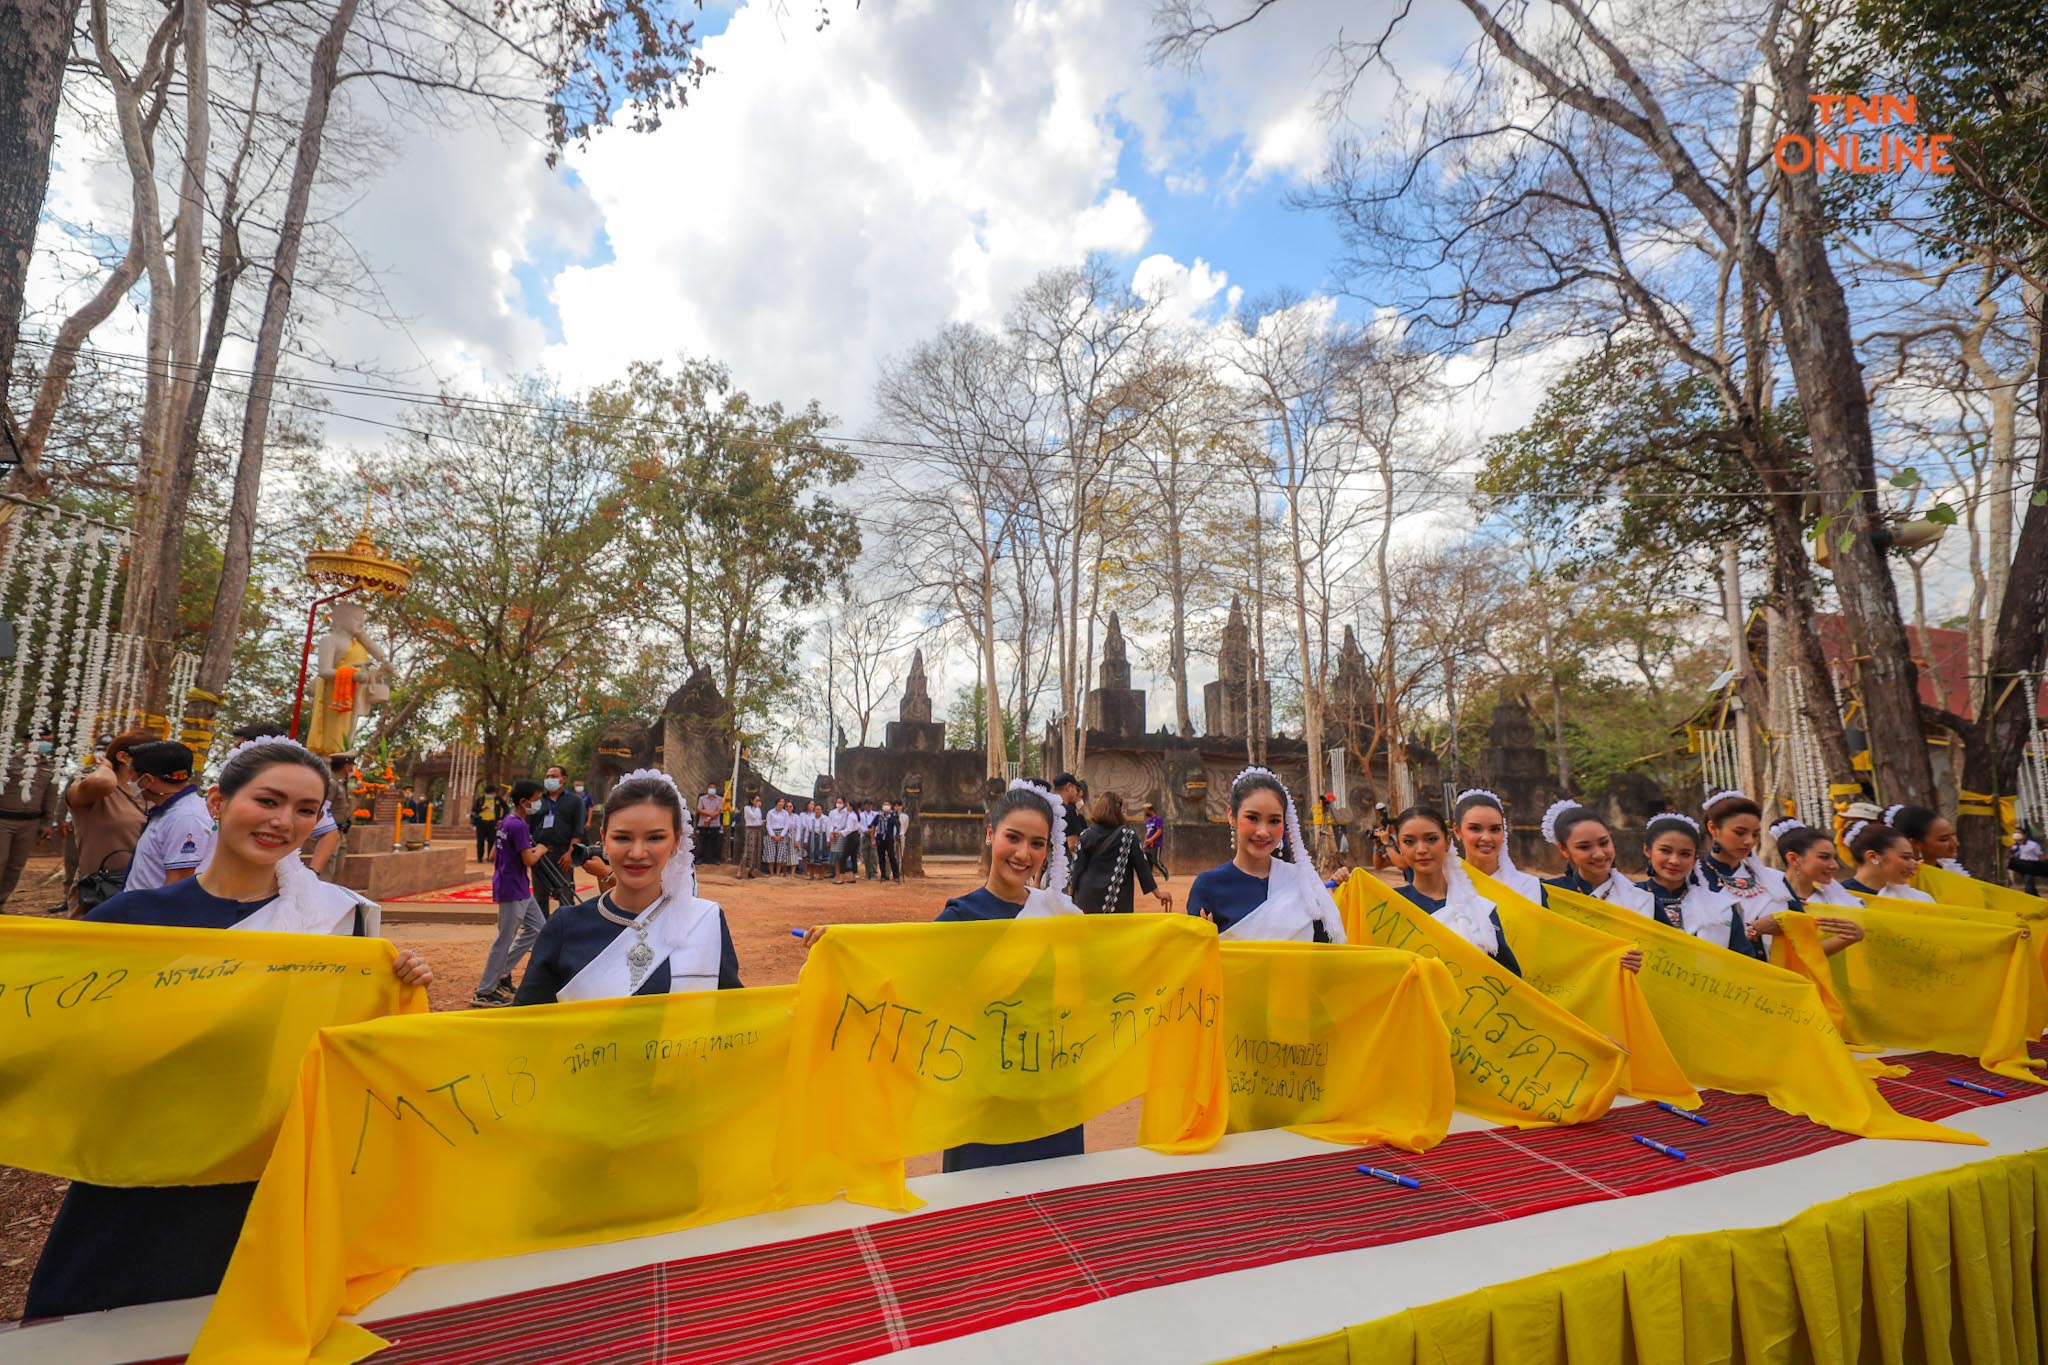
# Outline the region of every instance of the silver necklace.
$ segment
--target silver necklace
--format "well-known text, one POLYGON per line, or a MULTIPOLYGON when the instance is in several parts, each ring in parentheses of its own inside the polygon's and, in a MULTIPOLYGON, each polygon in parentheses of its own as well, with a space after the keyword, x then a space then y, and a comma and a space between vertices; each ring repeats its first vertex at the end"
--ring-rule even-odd
POLYGON ((647 940, 648 929, 670 901, 665 893, 655 905, 637 918, 620 913, 613 908, 609 896, 599 897, 598 908, 601 916, 612 922, 631 929, 636 933, 637 941, 625 954, 629 970, 629 993, 636 992, 654 963, 655 955, 647 940))

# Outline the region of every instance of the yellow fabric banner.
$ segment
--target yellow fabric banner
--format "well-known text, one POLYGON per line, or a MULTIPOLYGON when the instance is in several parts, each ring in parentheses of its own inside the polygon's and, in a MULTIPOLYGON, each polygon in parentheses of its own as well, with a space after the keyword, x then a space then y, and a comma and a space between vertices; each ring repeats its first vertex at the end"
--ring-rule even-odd
POLYGON ((1443 1013, 1455 1004, 1451 977, 1441 962, 1387 949, 1306 943, 1225 941, 1222 945, 1224 1054, 1229 1074, 1231 1132, 1284 1127, 1306 1136, 1354 1146, 1380 1142, 1413 1152, 1427 1151, 1445 1137, 1454 1107, 1455 1083, 1443 1013))
MULTIPOLYGON (((2019 926, 2027 934, 2030 955, 2037 969, 2029 984, 2029 997, 2026 1016, 2028 1037, 2039 1037, 2048 1027, 2048 916, 2039 917, 2002 908, 1983 908, 1973 903, 1933 903, 1889 897, 1863 897, 1862 904, 1892 913, 1951 920, 1964 920, 2009 928, 2019 926)), ((2038 1068, 2040 1064, 2029 1060, 2028 1065, 2038 1068)))
POLYGON ((777 1134, 796 989, 780 988, 654 995, 501 1011, 388 1020, 320 1032, 299 1073, 299 1084, 227 1275, 190 1359, 195 1362, 355 1361, 382 1346, 378 1337, 335 1316, 358 1311, 418 1266, 477 1260, 645 1235, 833 1197, 843 1177, 831 1160, 813 1152, 778 1160, 777 1134))
POLYGON ((2036 1015, 2040 972, 2026 930, 2007 916, 2004 924, 1930 914, 1896 913, 1886 908, 1901 902, 1877 900, 1858 908, 1829 907, 1832 914, 1863 926, 1864 940, 1831 958, 1822 951, 1820 931, 1809 915, 1781 916, 1780 956, 1782 963, 1815 982, 1847 1042, 1975 1056, 1985 1069, 2018 1079, 2037 1080, 2028 1063, 2029 1019, 2036 1015))
POLYGON ((1687 1077, 1697 1086, 1761 1095, 1784 1112, 1803 1115, 1831 1128, 1861 1136, 1934 1140, 1982 1145, 1977 1137, 1897 1113, 1857 1066, 1811 980, 1594 899, 1552 886, 1546 890, 1552 913, 1637 942, 1645 952, 1640 981, 1664 1036, 1687 1077))
POLYGON ((792 1149, 834 1148, 869 1169, 895 1162, 885 1184, 848 1188, 849 1197, 895 1209, 916 1206, 902 1183, 901 1158, 967 1143, 1008 1143, 1048 1137, 1142 1094, 1141 1142, 1163 1152, 1205 1151, 1222 1135, 1229 1115, 1220 1023, 1221 968, 1214 927, 1180 915, 1106 915, 953 923, 834 926, 810 952, 800 979, 788 1117, 808 1134, 791 1140, 792 1149))
POLYGON ((1815 1206, 1774 1227, 1718 1230, 1664 1239, 1402 1312, 1338 1332, 1241 1357, 1229 1365, 1434 1365, 1444 1362, 1498 1362, 1502 1365, 1577 1365, 1628 1360, 1668 1362, 1811 1361, 1818 1365, 1855 1365, 1859 1362, 2034 1362, 2048 1357, 2048 1153, 2035 1151, 1919 1176, 1815 1206))
POLYGON ((1931 863, 1922 862, 1912 884, 1934 898, 1938 903, 2006 912, 2027 920, 2048 920, 2048 899, 1972 877, 1952 872, 1931 863))
POLYGON ((1445 1013, 1456 1077, 1456 1107, 1491 1122, 1523 1127, 1584 1123, 1602 1116, 1612 1104, 1624 1070, 1625 1056, 1619 1043, 1584 1023, 1403 898, 1383 881, 1361 868, 1336 892, 1347 935, 1353 942, 1392 947, 1441 960, 1453 980, 1458 999, 1445 1013))
POLYGON ((260 1175, 294 1086, 300 1058, 319 1028, 427 1009, 426 991, 401 985, 390 969, 395 950, 384 940, 315 935, 143 927, 0 916, 0 1164, 113 1186, 199 1185, 254 1180, 260 1175))
POLYGON ((1686 1109, 1697 1108, 1700 1098, 1666 1043, 1636 974, 1621 968, 1619 959, 1633 946, 1628 941, 1554 914, 1467 864, 1468 873, 1481 896, 1494 902, 1527 982, 1586 1023, 1627 1048, 1621 1091, 1639 1099, 1666 1101, 1686 1109))

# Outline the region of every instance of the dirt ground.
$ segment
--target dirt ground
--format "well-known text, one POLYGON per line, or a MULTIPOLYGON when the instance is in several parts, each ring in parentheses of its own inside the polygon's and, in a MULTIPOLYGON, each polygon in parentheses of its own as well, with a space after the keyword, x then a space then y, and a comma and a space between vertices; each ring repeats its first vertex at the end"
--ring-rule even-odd
MULTIPOLYGON (((948 898, 972 890, 980 881, 969 860, 930 859, 926 878, 894 884, 867 881, 843 886, 781 878, 737 880, 726 867, 704 869, 699 891, 722 904, 733 937, 743 979, 749 986, 795 983, 806 952, 790 930, 813 925, 926 921, 936 916, 948 898)), ((66 1184, 57 1178, 0 1167, 0 1321, 18 1320, 29 1277, 66 1184)), ((426 957, 436 972, 429 999, 435 1010, 467 1009, 487 956, 494 929, 486 924, 387 924, 385 937, 426 957)), ((62 899, 47 878, 62 871, 59 858, 33 858, 5 912, 24 914, 42 913, 62 899)), ((1130 1146, 1137 1140, 1138 1104, 1134 1101, 1091 1120, 1085 1131, 1090 1151, 1130 1146)), ((937 1171, 939 1158, 934 1153, 909 1162, 912 1176, 937 1171)))

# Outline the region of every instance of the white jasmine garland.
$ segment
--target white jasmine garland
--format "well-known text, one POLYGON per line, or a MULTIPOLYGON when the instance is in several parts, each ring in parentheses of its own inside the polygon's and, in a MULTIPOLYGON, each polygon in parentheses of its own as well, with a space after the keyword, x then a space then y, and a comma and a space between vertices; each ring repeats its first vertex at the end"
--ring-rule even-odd
MULTIPOLYGON (((17 650, 10 674, 4 707, 0 712, 0 742, 12 747, 19 733, 24 687, 34 657, 36 617, 32 600, 23 611, 17 641, 17 650)), ((21 542, 30 541, 28 562, 38 562, 47 555, 50 533, 49 519, 37 514, 22 526, 14 541, 21 542)), ((11 595, 12 580, 0 578, 0 596, 11 595)), ((18 561, 11 545, 7 560, 10 566, 18 561)))
POLYGON ((87 660, 100 602, 99 571, 104 557, 102 528, 91 526, 86 529, 79 569, 80 585, 71 633, 63 712, 55 728, 57 744, 55 759, 66 773, 75 772, 90 746, 90 736, 80 722, 87 682, 87 660))
MULTIPOLYGON (((52 707, 51 693, 56 662, 62 652, 62 629, 66 607, 72 595, 75 576, 75 553, 83 526, 65 521, 58 523, 54 532, 42 643, 37 661, 35 690, 27 727, 31 733, 48 723, 52 707)), ((54 752, 48 759, 33 755, 22 766, 19 793, 24 800, 30 795, 37 769, 56 760, 54 752)))

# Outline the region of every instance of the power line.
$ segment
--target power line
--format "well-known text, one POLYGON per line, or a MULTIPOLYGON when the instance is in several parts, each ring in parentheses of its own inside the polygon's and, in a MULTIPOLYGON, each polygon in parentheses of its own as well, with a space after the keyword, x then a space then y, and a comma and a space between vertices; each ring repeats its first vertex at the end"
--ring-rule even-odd
MULTIPOLYGON (((487 416, 532 416, 634 426, 670 435, 685 428, 650 414, 602 413, 576 403, 547 404, 447 394, 385 385, 290 377, 274 381, 281 387, 317 393, 366 398, 429 409, 441 413, 463 412, 487 416)), ((1805 500, 1816 495, 1812 489, 1787 490, 1656 492, 1612 489, 1528 491, 1508 496, 1487 495, 1471 485, 1477 474, 1452 470, 1396 468, 1396 475, 1425 479, 1439 487, 1401 489, 1412 496, 1435 491, 1456 492, 1503 501, 1604 502, 1630 500, 1753 502, 1776 498, 1805 500), (1465 487, 1443 488, 1441 484, 1463 480, 1465 487)), ((968 451, 941 443, 821 431, 814 442, 802 443, 734 432, 717 432, 720 441, 786 453, 822 445, 877 447, 891 452, 890 461, 942 471, 968 451)), ((352 413, 335 407, 273 399, 271 403, 409 434, 490 448, 488 444, 352 413)), ((145 356, 81 346, 76 350, 126 374, 147 376, 151 365, 145 356)), ((1246 463, 1206 460, 1191 456, 1180 462, 1192 472, 1245 477, 1252 471, 1246 463)), ((1381 492, 1378 470, 1354 470, 1344 479, 1315 481, 1316 486, 1355 489, 1369 481, 1368 491, 1381 492)), ((1950 504, 1973 505, 2001 492, 2015 492, 2032 487, 2032 480, 2017 478, 2003 488, 1982 488, 1950 504)), ((245 379, 256 378, 252 370, 217 365, 212 373, 245 379)), ((1231 420, 1244 426, 1270 426, 1274 418, 1250 416, 1231 420)), ((22 336, 21 344, 54 351, 53 343, 22 336)), ((1882 484, 1856 490, 1875 497, 1887 491, 1882 484)), ((165 360, 164 370, 197 369, 165 360)), ((226 390, 246 397, 249 390, 226 390)))

